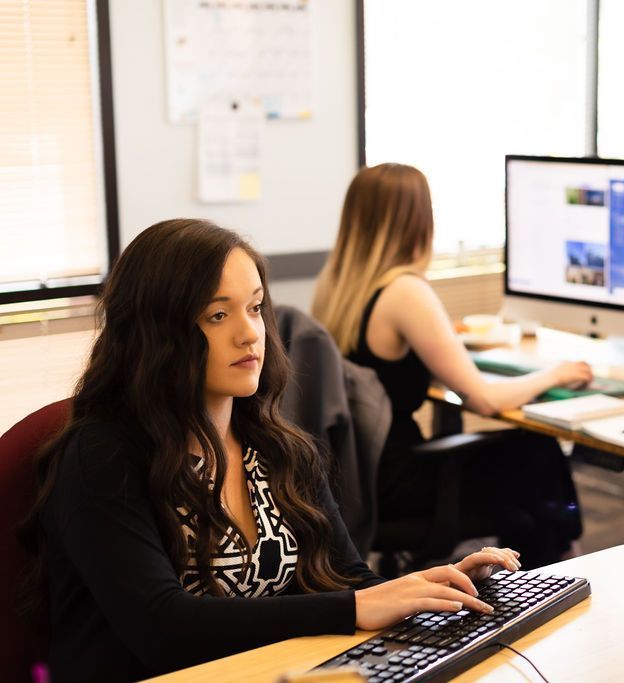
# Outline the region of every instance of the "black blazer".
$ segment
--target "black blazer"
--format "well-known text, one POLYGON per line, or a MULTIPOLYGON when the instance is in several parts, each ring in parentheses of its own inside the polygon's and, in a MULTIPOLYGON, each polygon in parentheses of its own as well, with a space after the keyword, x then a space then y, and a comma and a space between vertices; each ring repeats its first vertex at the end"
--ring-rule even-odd
MULTIPOLYGON (((352 634, 355 627, 355 602, 352 590, 302 595, 298 586, 290 584, 287 595, 253 599, 195 596, 184 591, 166 552, 147 493, 145 472, 139 456, 142 447, 127 426, 117 423, 98 423, 82 428, 72 439, 63 456, 55 486, 44 513, 44 525, 48 540, 52 635, 50 662, 53 683, 87 681, 112 683, 134 681, 179 669, 287 638, 327 633, 352 634)), ((327 486, 320 497, 333 529, 333 553, 342 571, 356 578, 358 589, 383 582, 363 563, 353 545, 327 486)))

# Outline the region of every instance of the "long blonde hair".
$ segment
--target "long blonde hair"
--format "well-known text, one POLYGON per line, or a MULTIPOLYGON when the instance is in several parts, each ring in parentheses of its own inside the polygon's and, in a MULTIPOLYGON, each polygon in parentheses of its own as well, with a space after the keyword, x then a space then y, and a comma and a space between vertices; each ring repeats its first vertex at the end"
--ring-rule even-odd
POLYGON ((421 274, 425 272, 431 258, 433 234, 433 220, 429 186, 423 173, 411 166, 393 163, 385 163, 372 167, 363 167, 351 182, 345 198, 337 241, 319 277, 312 306, 312 315, 325 325, 336 341, 342 353, 346 355, 356 347, 364 308, 375 290, 390 282, 399 275, 407 272, 421 274))

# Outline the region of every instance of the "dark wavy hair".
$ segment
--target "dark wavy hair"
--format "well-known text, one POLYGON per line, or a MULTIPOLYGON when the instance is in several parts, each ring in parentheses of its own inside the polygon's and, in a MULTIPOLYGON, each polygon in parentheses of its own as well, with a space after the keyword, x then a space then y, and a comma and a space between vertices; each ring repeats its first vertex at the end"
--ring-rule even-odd
POLYGON ((205 409, 204 390, 208 343, 196 321, 217 291, 225 261, 233 248, 243 249, 256 264, 265 293, 262 312, 266 330, 266 352, 257 392, 252 396, 233 399, 232 428, 238 438, 258 451, 270 474, 272 496, 298 539, 299 549, 296 578, 303 592, 338 590, 350 584, 333 565, 330 555, 330 526, 318 503, 325 467, 311 438, 281 417, 279 405, 289 374, 289 363, 279 337, 267 285, 265 260, 239 236, 206 220, 177 219, 155 224, 138 235, 121 255, 106 284, 99 310, 102 326, 85 371, 78 382, 73 398, 73 415, 64 431, 39 454, 36 464, 38 491, 35 507, 24 528, 38 559, 29 585, 41 585, 46 569, 46 544, 38 519, 52 490, 66 445, 79 428, 94 421, 124 418, 138 431, 145 445, 143 456, 148 491, 166 549, 179 576, 186 566, 188 550, 175 508, 182 503, 198 518, 197 561, 202 587, 214 596, 224 594, 211 572, 210 559, 220 539, 231 526, 249 563, 251 552, 244 535, 220 503, 227 461, 223 444, 205 409), (189 436, 196 437, 207 463, 200 475, 189 465, 189 436), (211 492, 206 477, 215 481, 211 492))

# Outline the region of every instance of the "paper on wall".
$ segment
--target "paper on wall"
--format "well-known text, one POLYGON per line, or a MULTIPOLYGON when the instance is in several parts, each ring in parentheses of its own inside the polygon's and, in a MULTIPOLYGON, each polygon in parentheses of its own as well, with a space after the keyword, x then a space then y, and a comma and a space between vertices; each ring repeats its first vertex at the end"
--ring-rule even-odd
POLYGON ((260 170, 262 158, 262 145, 264 114, 259 100, 249 99, 239 100, 222 99, 218 101, 212 100, 204 104, 200 110, 198 125, 198 200, 205 202, 233 202, 257 200, 260 196, 260 170))
POLYGON ((307 118, 312 110, 311 7, 309 0, 282 0, 278 2, 259 0, 164 0, 164 10, 168 111, 170 121, 174 123, 196 122, 201 101, 213 99, 258 97, 262 103, 266 116, 270 118, 307 118))

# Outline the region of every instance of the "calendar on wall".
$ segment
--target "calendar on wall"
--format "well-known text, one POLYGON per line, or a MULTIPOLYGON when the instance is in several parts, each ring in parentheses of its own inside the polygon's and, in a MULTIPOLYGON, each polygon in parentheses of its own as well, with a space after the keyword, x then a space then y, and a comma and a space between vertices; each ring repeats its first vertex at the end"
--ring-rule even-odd
POLYGON ((242 0, 164 0, 168 118, 173 123, 196 123, 203 104, 227 100, 259 99, 266 118, 308 118, 312 113, 311 4, 309 0, 254 1, 242 0))

